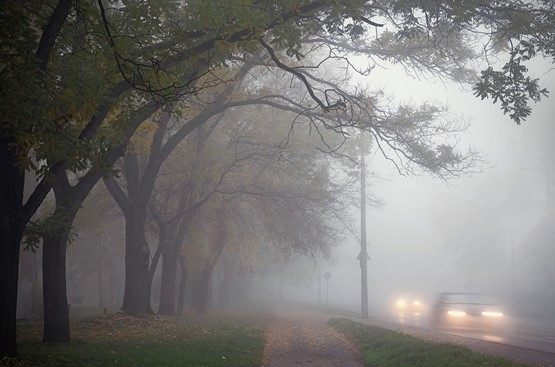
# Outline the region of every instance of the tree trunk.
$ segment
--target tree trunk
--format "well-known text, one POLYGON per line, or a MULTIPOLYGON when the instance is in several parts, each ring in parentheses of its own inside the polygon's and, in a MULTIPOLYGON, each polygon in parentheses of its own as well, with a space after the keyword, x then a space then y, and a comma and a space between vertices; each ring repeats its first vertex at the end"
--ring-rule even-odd
POLYGON ((183 256, 179 254, 180 276, 180 280, 178 292, 177 307, 177 314, 182 316, 184 309, 184 305, 185 295, 187 283, 187 278, 188 272, 185 264, 185 260, 183 256))
POLYGON ((201 272, 198 276, 194 285, 193 294, 193 309, 198 313, 205 313, 208 307, 211 296, 211 290, 212 286, 211 281, 211 277, 215 266, 223 251, 224 245, 226 238, 226 228, 225 224, 227 204, 224 202, 217 215, 217 219, 215 227, 217 231, 217 237, 210 254, 201 272))
MULTIPOLYGON (((162 250, 162 258, 163 262, 161 283, 160 302, 159 313, 165 315, 174 315, 176 312, 176 295, 178 298, 178 303, 181 303, 181 307, 178 313, 182 315, 183 309, 183 300, 186 284, 187 271, 186 271, 183 257, 180 253, 180 249, 185 237, 190 221, 196 211, 193 211, 181 218, 178 225, 160 226, 161 235, 164 239, 162 250), (179 295, 176 294, 177 270, 178 261, 180 261, 182 280, 179 287, 179 295)), ((181 196, 179 205, 178 212, 183 212, 188 201, 185 196, 181 196)))
MULTIPOLYGON (((17 300, 18 271, 20 244, 22 235, 14 232, 7 234, 5 228, 0 228, 0 237, 2 241, 0 248, 0 268, 2 272, 0 279, 0 359, 5 356, 16 356, 16 322, 17 300)), ((4 213, 0 214, 4 217, 4 213)), ((1 218, 2 222, 5 219, 1 218)))
POLYGON ((11 139, 0 137, 0 258, 0 359, 5 356, 16 356, 16 322, 18 277, 20 246, 23 235, 24 226, 19 217, 23 199, 24 175, 16 165, 17 158, 14 152, 10 149, 11 139))
POLYGON ((145 210, 132 210, 126 213, 126 217, 125 272, 125 285, 122 311, 132 314, 145 314, 151 312, 150 308, 149 289, 150 285, 149 268, 149 260, 150 250, 145 237, 145 210))
POLYGON ((192 307, 195 312, 200 313, 206 313, 208 308, 209 292, 211 292, 210 281, 211 276, 213 268, 206 264, 205 268, 198 274, 194 283, 193 289, 192 300, 192 307))
POLYGON ((232 287, 235 281, 235 258, 230 256, 228 252, 222 258, 222 265, 223 275, 222 280, 220 284, 219 295, 219 305, 225 307, 233 304, 232 291, 232 287))
POLYGON ((65 233, 45 237, 43 243, 43 293, 44 319, 43 342, 48 343, 69 343, 70 339, 69 318, 66 285, 66 250, 68 235, 68 231, 64 231, 65 233))
POLYGON ((43 342, 52 343, 66 343, 70 342, 69 313, 67 302, 66 277, 66 253, 67 243, 73 223, 78 211, 88 194, 101 177, 100 172, 84 177, 75 186, 71 186, 65 170, 60 170, 53 184, 56 201, 56 207, 54 215, 58 215, 60 220, 63 221, 63 226, 57 234, 45 236, 43 242, 43 289, 44 323, 43 342))
POLYGON ((161 286, 160 297, 159 314, 171 316, 175 314, 176 298, 176 287, 177 267, 178 253, 179 247, 176 241, 171 241, 167 240, 162 249, 162 263, 161 286))
MULTIPOLYGON (((211 279, 214 268, 223 250, 223 236, 217 243, 215 248, 199 275, 198 274, 194 283, 192 304, 193 310, 199 313, 204 313, 207 311, 211 297, 212 284, 211 279)), ((224 230, 220 229, 221 234, 225 233, 224 230)))

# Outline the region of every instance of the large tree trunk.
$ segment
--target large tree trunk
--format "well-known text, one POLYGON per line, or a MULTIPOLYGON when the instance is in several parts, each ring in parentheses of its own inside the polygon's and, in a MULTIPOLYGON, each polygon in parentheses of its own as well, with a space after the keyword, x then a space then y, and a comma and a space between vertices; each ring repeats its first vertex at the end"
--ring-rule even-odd
POLYGON ((152 143, 150 156, 143 172, 139 166, 139 161, 137 155, 130 152, 124 157, 124 171, 127 183, 127 193, 121 188, 113 178, 105 180, 106 186, 122 210, 126 219, 125 268, 125 287, 122 311, 133 314, 153 313, 150 306, 151 278, 149 269, 150 257, 150 249, 145 236, 146 214, 147 204, 151 195, 162 161, 160 157, 160 151, 166 127, 170 117, 169 109, 166 109, 158 122, 158 128, 152 143))
POLYGON ((0 359, 4 356, 16 356, 16 321, 18 277, 20 246, 23 235, 24 226, 19 217, 23 199, 24 175, 15 164, 16 158, 13 151, 9 148, 11 141, 6 138, 0 138, 0 269, 0 359))
POLYGON ((50 343, 70 343, 69 315, 67 302, 66 279, 66 247, 68 236, 67 231, 66 233, 45 237, 43 243, 43 293, 44 319, 43 342, 50 343))
MULTIPOLYGON (((20 245, 22 234, 12 230, 10 234, 3 227, 3 222, 0 226, 0 238, 2 242, 0 246, 0 267, 2 274, 0 277, 0 359, 4 356, 16 356, 16 322, 17 300, 18 272, 20 245)), ((5 218, 4 213, 0 213, 0 221, 4 222, 5 218)))
POLYGON ((166 241, 162 250, 162 263, 161 286, 160 297, 159 314, 164 315, 168 315, 170 316, 175 314, 176 298, 176 289, 177 267, 179 245, 172 241, 166 241))
POLYGON ((70 342, 69 313, 67 299, 66 274, 66 255, 67 243, 74 220, 82 203, 95 184, 100 179, 100 175, 87 176, 75 186, 71 186, 67 175, 63 172, 58 175, 53 187, 56 199, 56 209, 54 215, 59 215, 64 222, 58 233, 44 237, 43 242, 43 291, 44 321, 43 342, 50 343, 66 343, 70 342))
POLYGON ((126 234, 125 257, 125 285, 122 311, 132 314, 145 314, 152 311, 150 309, 149 289, 150 285, 149 268, 149 262, 150 250, 145 237, 145 210, 130 210, 126 215, 126 234))

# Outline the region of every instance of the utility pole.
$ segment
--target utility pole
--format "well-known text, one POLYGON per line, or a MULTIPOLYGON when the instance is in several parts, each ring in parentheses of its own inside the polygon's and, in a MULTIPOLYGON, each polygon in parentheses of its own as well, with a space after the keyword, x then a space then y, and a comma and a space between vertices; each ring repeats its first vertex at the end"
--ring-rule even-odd
POLYGON ((368 319, 368 296, 367 273, 367 262, 368 258, 366 245, 366 189, 365 191, 366 183, 366 177, 365 156, 364 158, 365 151, 362 147, 365 145, 361 144, 361 168, 360 167, 361 175, 361 251, 359 257, 360 257, 361 277, 361 319, 368 319))

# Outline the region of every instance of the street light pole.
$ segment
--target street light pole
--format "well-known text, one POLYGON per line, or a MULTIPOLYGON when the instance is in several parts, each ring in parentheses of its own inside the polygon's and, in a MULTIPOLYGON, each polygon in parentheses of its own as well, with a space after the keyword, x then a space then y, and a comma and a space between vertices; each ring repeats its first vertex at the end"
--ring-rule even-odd
POLYGON ((361 169, 360 167, 361 175, 361 249, 360 256, 361 278, 361 319, 368 319, 368 299, 367 276, 367 260, 368 258, 366 245, 366 189, 365 191, 366 183, 366 171, 364 154, 364 150, 361 148, 361 169))

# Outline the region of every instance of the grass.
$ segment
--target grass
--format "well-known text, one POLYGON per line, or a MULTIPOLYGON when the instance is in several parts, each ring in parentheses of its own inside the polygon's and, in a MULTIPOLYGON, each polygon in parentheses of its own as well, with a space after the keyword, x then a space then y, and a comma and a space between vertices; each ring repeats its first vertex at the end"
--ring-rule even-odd
POLYGON ((321 305, 315 304, 308 304, 304 306, 306 309, 324 313, 332 315, 335 315, 339 317, 344 317, 359 318, 361 314, 358 312, 332 306, 321 305))
MULTIPOLYGON (((49 366, 54 367, 79 366, 101 367, 120 366, 159 366, 220 367, 229 366, 240 367, 261 366, 265 341, 264 332, 269 320, 267 310, 258 310, 248 314, 226 313, 213 313, 208 315, 188 314, 179 318, 167 318, 159 316, 134 317, 118 313, 75 320, 71 322, 72 342, 68 345, 46 345, 41 342, 42 324, 34 322, 18 325, 18 357, 0 360, 0 366, 19 367, 49 366)), ((527 366, 499 358, 473 352, 461 346, 428 342, 399 332, 362 324, 343 318, 335 318, 328 322, 331 326, 348 336, 361 353, 365 367, 420 367, 473 367, 508 367, 527 366)))
POLYGON ((448 344, 428 342, 418 338, 395 331, 358 323, 344 318, 330 319, 328 324, 348 337, 360 351, 363 358, 364 366, 369 367, 379 366, 384 367, 436 367, 470 367, 475 366, 486 367, 507 367, 528 366, 501 358, 473 352, 465 347, 448 344))
POLYGON ((18 326, 18 357, 0 361, 1 366, 19 367, 36 366, 100 366, 104 367, 113 366, 188 366, 195 367, 208 366, 212 367, 229 366, 247 367, 254 366, 258 367, 262 364, 266 318, 262 315, 243 316, 227 314, 218 314, 204 315, 190 314, 180 318, 166 318, 158 316, 136 317, 120 314, 110 314, 105 316, 99 316, 72 323, 72 341, 70 345, 46 345, 41 343, 42 324, 33 323, 18 326))

